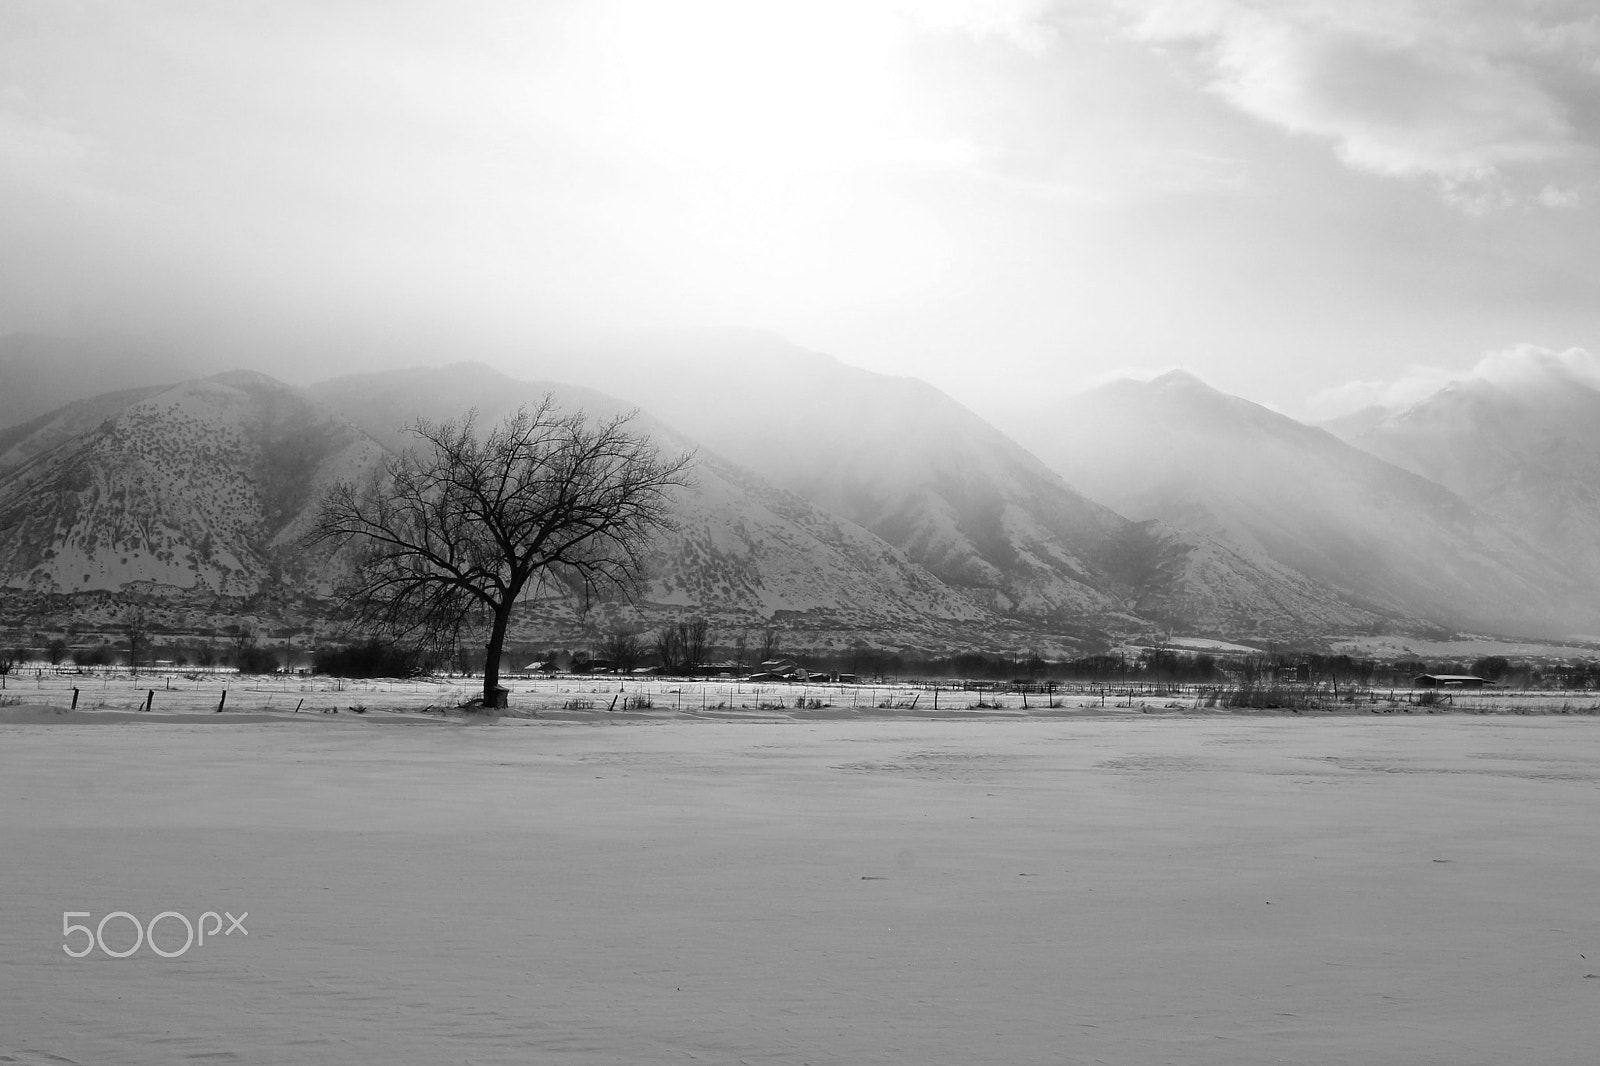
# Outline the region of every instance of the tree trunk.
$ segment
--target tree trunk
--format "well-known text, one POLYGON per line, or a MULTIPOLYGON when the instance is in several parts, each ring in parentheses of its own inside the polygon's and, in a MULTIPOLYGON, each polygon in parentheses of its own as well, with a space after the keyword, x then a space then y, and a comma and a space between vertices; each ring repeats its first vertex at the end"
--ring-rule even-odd
POLYGON ((498 709, 507 707, 506 693, 502 691, 499 683, 500 665, 509 618, 509 608, 502 608, 495 611, 489 639, 486 645, 484 673, 483 705, 485 709, 498 709))

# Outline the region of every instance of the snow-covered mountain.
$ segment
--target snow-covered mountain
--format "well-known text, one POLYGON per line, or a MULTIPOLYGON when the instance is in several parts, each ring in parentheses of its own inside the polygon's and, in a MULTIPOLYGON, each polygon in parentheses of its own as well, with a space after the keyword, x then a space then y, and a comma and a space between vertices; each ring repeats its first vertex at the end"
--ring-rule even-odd
MULTIPOLYGON (((0 586, 43 594, 113 591, 225 603, 271 591, 293 597, 327 595, 331 571, 300 548, 322 488, 339 478, 362 478, 388 449, 407 442, 397 428, 418 416, 453 417, 477 402, 485 423, 545 390, 476 368, 331 382, 322 392, 351 409, 342 412, 262 375, 243 372, 83 400, 14 428, 0 446, 0 586)), ((697 463, 695 484, 677 494, 674 529, 651 553, 650 580, 635 605, 609 603, 599 609, 649 622, 690 610, 726 623, 750 624, 774 618, 818 630, 865 630, 936 642, 967 628, 986 633, 1001 623, 873 535, 711 454, 697 463)), ((564 390, 563 403, 603 414, 619 403, 581 390, 564 390)), ((667 448, 694 446, 660 425, 647 425, 667 448)), ((567 619, 571 605, 545 604, 567 619)))
POLYGON ((758 333, 683 337, 673 344, 654 337, 557 363, 555 373, 614 391, 691 430, 712 448, 881 536, 949 584, 997 612, 1046 624, 1080 624, 1086 619, 1150 619, 1195 630, 1263 633, 1369 627, 1378 616, 1331 602, 1301 577, 1262 559, 1245 557, 1222 543, 1165 525, 1135 523, 1079 492, 999 429, 923 381, 868 372, 758 333))
POLYGON ((579 610, 552 600, 530 605, 541 618, 566 627, 652 626, 692 611, 727 629, 775 622, 828 640, 874 639, 908 644, 1071 647, 1107 634, 1144 630, 1283 640, 1343 633, 1450 628, 1547 635, 1597 630, 1593 529, 1600 460, 1594 390, 1525 395, 1449 393, 1402 419, 1366 418, 1364 446, 1393 451, 1394 464, 1182 374, 1101 388, 1032 422, 996 428, 924 382, 861 371, 766 338, 748 337, 582 354, 580 359, 533 360, 526 381, 474 364, 344 377, 299 390, 249 371, 169 384, 116 378, 123 390, 82 396, 49 411, 15 403, 13 424, 0 430, 0 588, 50 595, 100 591, 197 599, 325 596, 333 569, 298 550, 321 486, 368 469, 410 439, 403 429, 420 416, 439 421, 475 407, 484 426, 551 391, 564 407, 602 416, 638 404, 641 427, 667 449, 697 452, 696 483, 676 496, 677 529, 657 542, 639 593, 579 610))
POLYGON ((24 425, 33 431, 7 443, 0 467, 0 586, 46 593, 165 589, 180 593, 249 598, 279 585, 317 587, 317 566, 296 545, 309 525, 319 492, 335 479, 358 476, 378 461, 382 448, 342 419, 262 374, 235 372, 167 387, 126 391, 67 408, 24 425))
POLYGON ((12 333, 0 335, 0 431, 10 428, 75 401, 117 391, 188 380, 207 372, 197 360, 113 336, 61 336, 42 334, 12 333))
MULTIPOLYGON (((647 563, 647 579, 632 608, 647 617, 689 610, 729 624, 750 624, 775 617, 814 630, 885 631, 945 639, 964 626, 983 632, 1006 624, 868 531, 735 464, 644 412, 636 423, 667 452, 695 451, 693 485, 675 492, 674 529, 659 540, 647 563)), ((474 408, 485 429, 521 405, 532 405, 549 392, 563 408, 605 417, 628 409, 623 402, 592 390, 557 383, 518 381, 478 363, 343 377, 316 385, 308 392, 392 449, 412 442, 403 429, 420 417, 439 422, 474 408)))
POLYGON ((1251 559, 1266 559, 1298 573, 1346 605, 1391 617, 1505 632, 1555 633, 1593 627, 1594 613, 1573 572, 1440 484, 1354 448, 1328 433, 1211 388, 1188 373, 1173 372, 1149 382, 1118 381, 1081 395, 1023 429, 1023 440, 1078 488, 1133 518, 1153 518, 1210 535, 1251 559))
POLYGON ((951 586, 997 612, 1064 621, 1125 610, 1131 583, 1120 569, 1125 520, 1076 493, 994 427, 925 382, 867 372, 760 334, 723 334, 666 341, 652 336, 636 348, 618 347, 551 364, 550 374, 613 393, 690 432, 707 447, 880 536, 951 586))
POLYGON ((1576 373, 1560 360, 1529 351, 1516 365, 1517 373, 1457 381, 1411 407, 1395 412, 1371 409, 1329 425, 1360 449, 1447 487, 1591 581, 1600 571, 1600 390, 1590 375, 1576 373))

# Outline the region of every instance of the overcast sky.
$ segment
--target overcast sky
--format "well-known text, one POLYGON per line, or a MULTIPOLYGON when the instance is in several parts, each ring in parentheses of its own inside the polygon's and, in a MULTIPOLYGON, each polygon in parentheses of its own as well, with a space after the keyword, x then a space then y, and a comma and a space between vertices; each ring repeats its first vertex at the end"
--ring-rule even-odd
POLYGON ((872 369, 920 375, 984 410, 1069 392, 1115 372, 1187 367, 1218 386, 1299 414, 1329 414, 1521 345, 1600 352, 1600 14, 1592 0, 800 0, 673 0, 488 3, 0 0, 0 330, 111 329, 202 344, 302 380, 351 367, 485 356, 516 371, 518 355, 614 330, 752 326, 872 369))

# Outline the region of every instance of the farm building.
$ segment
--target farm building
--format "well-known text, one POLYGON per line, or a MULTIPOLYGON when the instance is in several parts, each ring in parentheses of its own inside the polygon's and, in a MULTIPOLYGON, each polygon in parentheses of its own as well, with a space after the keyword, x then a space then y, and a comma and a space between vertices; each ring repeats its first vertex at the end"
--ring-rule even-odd
POLYGON ((794 660, 785 658, 762 661, 757 672, 750 675, 749 680, 756 681, 783 681, 806 680, 807 674, 794 660))
POLYGON ((1474 689, 1492 685, 1496 683, 1474 675, 1430 674, 1423 674, 1415 677, 1412 684, 1417 688, 1455 688, 1474 689))

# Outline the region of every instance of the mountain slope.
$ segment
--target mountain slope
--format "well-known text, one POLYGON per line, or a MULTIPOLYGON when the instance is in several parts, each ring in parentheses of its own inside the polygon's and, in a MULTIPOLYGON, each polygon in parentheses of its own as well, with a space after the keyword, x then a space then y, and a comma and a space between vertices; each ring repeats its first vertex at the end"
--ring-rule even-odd
POLYGON ((39 334, 13 333, 0 336, 0 431, 24 423, 67 404, 109 392, 172 383, 197 377, 201 371, 194 360, 162 353, 138 342, 110 336, 60 336, 39 334))
POLYGON ((0 476, 69 440, 94 428, 133 404, 162 392, 170 386, 152 385, 106 393, 78 400, 27 421, 0 431, 0 476))
POLYGON ((611 388, 694 430, 705 442, 781 484, 872 530, 979 603, 1032 624, 1134 627, 1153 619, 1165 627, 1270 637, 1380 627, 1384 616, 1356 605, 1264 556, 1248 554, 1206 535, 1160 523, 1135 523, 1079 491, 1004 433, 924 382, 863 371, 758 334, 664 340, 652 338, 558 363, 557 372, 611 388))
MULTIPOLYGON (((270 592, 288 596, 327 595, 336 568, 300 550, 321 490, 337 478, 361 478, 379 462, 387 448, 409 443, 398 427, 418 416, 454 417, 478 400, 485 426, 519 402, 535 402, 545 387, 515 382, 481 367, 350 378, 324 387, 328 397, 351 407, 348 417, 288 386, 248 371, 82 400, 10 431, 3 442, 10 465, 0 480, 0 585, 40 593, 111 591, 219 601, 270 592), (352 422, 371 424, 381 443, 352 422)), ((609 600, 594 609, 649 624, 693 610, 720 625, 753 625, 779 618, 792 627, 889 633, 937 642, 991 632, 998 621, 873 535, 707 452, 696 466, 695 484, 675 496, 675 529, 659 541, 647 560, 650 578, 636 604, 609 600)), ((620 408, 618 402, 584 390, 562 389, 561 401, 602 415, 620 408)), ((549 599, 533 612, 558 621, 577 622, 573 604, 549 599)), ((668 451, 694 447, 665 426, 642 421, 668 451)))
POLYGON ((97 402, 93 410, 104 417, 93 428, 59 439, 75 421, 69 410, 37 421, 38 448, 23 438, 11 448, 33 457, 0 476, 0 582, 9 587, 48 592, 142 589, 233 597, 254 595, 280 583, 316 585, 316 567, 294 547, 309 525, 317 496, 327 483, 371 468, 382 452, 376 443, 286 386, 256 373, 236 372, 156 390, 136 390, 97 402))
POLYGON ((1600 388, 1552 359, 1525 361, 1518 376, 1500 380, 1471 379, 1451 385, 1404 411, 1369 417, 1346 437, 1356 447, 1447 487, 1591 581, 1600 573, 1600 388))
MULTIPOLYGON (((661 538, 648 561, 649 579, 637 598, 646 615, 694 610, 726 624, 750 624, 775 617, 820 629, 884 630, 949 637, 963 627, 993 628, 1000 622, 876 536, 704 448, 644 413, 637 422, 665 451, 697 451, 693 485, 674 494, 675 530, 661 538)), ((401 428, 420 416, 437 422, 476 408, 480 426, 489 427, 518 405, 535 403, 548 391, 567 410, 583 410, 602 417, 624 410, 622 402, 591 390, 551 383, 517 381, 481 365, 465 364, 445 368, 404 370, 336 379, 311 387, 311 395, 396 449, 411 442, 401 428)))
POLYGON ((1553 632, 1592 623, 1594 613, 1574 591, 1571 574, 1442 486, 1351 447, 1327 433, 1211 388, 1188 374, 1175 372, 1147 383, 1120 381, 1086 393, 1026 429, 1025 439, 1076 486, 1134 518, 1155 518, 1212 535, 1253 558, 1264 557, 1321 585, 1354 607, 1392 617, 1504 631, 1553 632))
POLYGON ((1069 622, 1123 611, 1130 592, 1118 542, 1128 523, 1075 492, 996 429, 925 382, 870 373, 758 334, 639 341, 639 347, 585 352, 582 358, 556 364, 553 373, 612 391, 695 433, 708 447, 873 532, 989 609, 1024 617, 1069 622))

